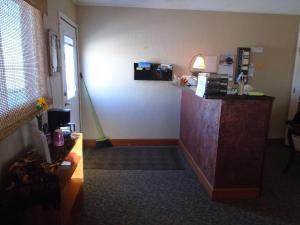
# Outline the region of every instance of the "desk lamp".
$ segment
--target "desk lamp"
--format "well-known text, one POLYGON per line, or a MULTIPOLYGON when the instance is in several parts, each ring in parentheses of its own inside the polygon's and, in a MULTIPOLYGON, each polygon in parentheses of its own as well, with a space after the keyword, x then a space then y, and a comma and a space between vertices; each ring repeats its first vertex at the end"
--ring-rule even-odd
POLYGON ((205 68, 205 61, 204 57, 200 54, 196 55, 192 58, 190 65, 190 70, 192 73, 192 75, 197 76, 199 72, 204 72, 205 68))
POLYGON ((197 85, 197 81, 198 75, 200 72, 204 72, 205 68, 205 61, 204 57, 200 54, 198 54, 193 57, 190 63, 189 69, 191 73, 192 77, 191 75, 189 79, 188 80, 188 84, 191 86, 195 86, 197 85))

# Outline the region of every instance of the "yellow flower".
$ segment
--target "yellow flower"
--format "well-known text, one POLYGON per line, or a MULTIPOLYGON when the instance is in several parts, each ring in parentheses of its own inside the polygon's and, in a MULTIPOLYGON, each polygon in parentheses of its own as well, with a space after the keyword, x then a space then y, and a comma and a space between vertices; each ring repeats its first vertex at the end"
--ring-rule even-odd
POLYGON ((41 97, 37 99, 37 104, 36 106, 38 110, 46 111, 48 109, 48 105, 45 99, 46 98, 41 97))

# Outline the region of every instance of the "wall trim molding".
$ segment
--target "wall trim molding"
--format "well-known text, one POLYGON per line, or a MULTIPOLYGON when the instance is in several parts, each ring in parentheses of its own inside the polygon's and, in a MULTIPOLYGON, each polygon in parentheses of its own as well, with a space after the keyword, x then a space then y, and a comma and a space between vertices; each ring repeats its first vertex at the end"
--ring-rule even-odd
POLYGON ((252 187, 246 188, 215 188, 211 185, 202 171, 196 163, 181 140, 179 140, 179 143, 181 151, 183 152, 186 157, 188 162, 194 171, 199 181, 208 194, 209 198, 213 201, 230 202, 237 200, 256 198, 260 196, 260 190, 257 188, 250 188, 252 187))
MULTIPOLYGON (((110 139, 110 140, 114 147, 119 146, 152 146, 171 145, 178 145, 179 143, 178 139, 110 139)), ((84 139, 83 142, 84 147, 89 148, 94 148, 96 144, 96 139, 84 139)))
MULTIPOLYGON (((149 146, 169 145, 179 145, 183 148, 185 148, 185 147, 180 140, 176 139, 111 139, 110 141, 112 142, 113 146, 142 146, 140 145, 149 146)), ((96 139, 84 139, 83 142, 84 147, 91 148, 95 147, 96 143, 96 139)), ((272 138, 268 139, 268 144, 284 144, 284 139, 282 138, 272 138)), ((186 152, 189 154, 187 150, 186 152)))
POLYGON ((86 148, 95 148, 96 144, 96 140, 94 139, 83 139, 83 147, 86 148))
POLYGON ((285 139, 283 138, 269 138, 268 140, 268 144, 280 144, 284 145, 285 143, 285 139))

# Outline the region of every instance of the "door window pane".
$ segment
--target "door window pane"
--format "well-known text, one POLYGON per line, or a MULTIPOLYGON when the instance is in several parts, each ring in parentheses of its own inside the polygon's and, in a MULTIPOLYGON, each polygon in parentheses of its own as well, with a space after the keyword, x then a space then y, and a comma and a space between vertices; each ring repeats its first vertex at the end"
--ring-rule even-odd
POLYGON ((74 44, 73 40, 69 37, 68 36, 64 36, 64 47, 65 61, 66 79, 67 99, 69 100, 75 97, 76 93, 76 81, 75 66, 74 61, 76 56, 75 53, 74 48, 74 44))

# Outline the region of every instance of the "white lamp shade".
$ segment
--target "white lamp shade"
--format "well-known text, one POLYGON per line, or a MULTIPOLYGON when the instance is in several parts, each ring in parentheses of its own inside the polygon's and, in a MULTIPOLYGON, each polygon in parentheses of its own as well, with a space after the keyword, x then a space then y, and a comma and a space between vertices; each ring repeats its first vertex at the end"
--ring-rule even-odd
POLYGON ((192 69, 195 70, 204 70, 205 68, 205 61, 203 56, 199 55, 195 57, 194 60, 193 64, 192 65, 192 69))

